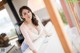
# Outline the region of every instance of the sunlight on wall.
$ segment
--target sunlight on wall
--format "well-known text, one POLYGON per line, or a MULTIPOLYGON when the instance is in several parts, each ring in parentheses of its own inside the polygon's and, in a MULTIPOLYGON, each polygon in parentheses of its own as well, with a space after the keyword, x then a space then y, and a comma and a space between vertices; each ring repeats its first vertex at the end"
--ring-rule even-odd
POLYGON ((28 6, 33 10, 31 11, 36 11, 45 7, 43 0, 28 0, 28 6), (33 7, 33 5, 34 5, 34 6, 33 7))
POLYGON ((0 0, 1 3, 2 0, 0 0))

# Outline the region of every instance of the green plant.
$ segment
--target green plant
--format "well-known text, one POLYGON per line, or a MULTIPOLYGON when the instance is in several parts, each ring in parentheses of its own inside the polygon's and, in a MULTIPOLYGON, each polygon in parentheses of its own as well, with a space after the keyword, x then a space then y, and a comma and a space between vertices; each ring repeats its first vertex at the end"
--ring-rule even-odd
POLYGON ((63 11, 59 12, 59 13, 64 24, 68 24, 68 23, 65 16, 63 11))

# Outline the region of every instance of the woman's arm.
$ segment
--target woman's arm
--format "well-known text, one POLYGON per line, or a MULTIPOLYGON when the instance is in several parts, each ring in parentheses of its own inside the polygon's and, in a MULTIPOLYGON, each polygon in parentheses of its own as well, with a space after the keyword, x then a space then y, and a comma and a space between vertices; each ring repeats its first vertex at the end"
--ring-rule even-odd
POLYGON ((47 35, 45 36, 50 36, 52 34, 50 33, 46 30, 38 16, 36 16, 36 20, 37 19, 41 29, 41 33, 40 31, 41 34, 44 30, 44 33, 47 35))
POLYGON ((33 43, 29 36, 28 31, 26 30, 28 30, 26 26, 24 25, 20 27, 20 29, 25 39, 27 44, 28 44, 30 49, 34 52, 35 51, 37 51, 37 49, 35 48, 33 43))

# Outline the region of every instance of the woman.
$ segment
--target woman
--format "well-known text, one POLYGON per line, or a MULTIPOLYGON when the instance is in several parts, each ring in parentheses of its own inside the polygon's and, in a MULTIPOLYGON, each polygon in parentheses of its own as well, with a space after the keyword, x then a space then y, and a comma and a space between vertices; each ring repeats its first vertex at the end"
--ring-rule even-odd
POLYGON ((46 33, 42 24, 37 16, 35 16, 35 15, 31 10, 30 8, 26 6, 23 6, 19 9, 19 13, 22 19, 23 19, 23 23, 21 24, 20 29, 24 37, 25 38, 23 43, 22 44, 21 49, 23 53, 27 48, 30 48, 31 49, 33 53, 38 53, 36 48, 35 47, 33 43, 38 39, 42 37, 42 36, 46 36, 47 33, 46 33))

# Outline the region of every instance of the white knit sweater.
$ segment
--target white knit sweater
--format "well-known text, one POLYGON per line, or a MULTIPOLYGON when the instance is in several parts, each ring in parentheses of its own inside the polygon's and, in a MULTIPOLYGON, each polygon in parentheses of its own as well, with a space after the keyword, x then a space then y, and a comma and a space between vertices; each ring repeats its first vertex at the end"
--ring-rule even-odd
POLYGON ((20 27, 20 29, 25 39, 24 38, 25 43, 27 43, 28 44, 30 49, 33 50, 35 50, 36 49, 33 43, 35 41, 40 38, 44 36, 46 36, 44 27, 41 22, 39 18, 37 17, 36 17, 38 21, 38 25, 39 24, 37 28, 37 30, 34 26, 30 25, 27 25, 23 23, 20 27))

